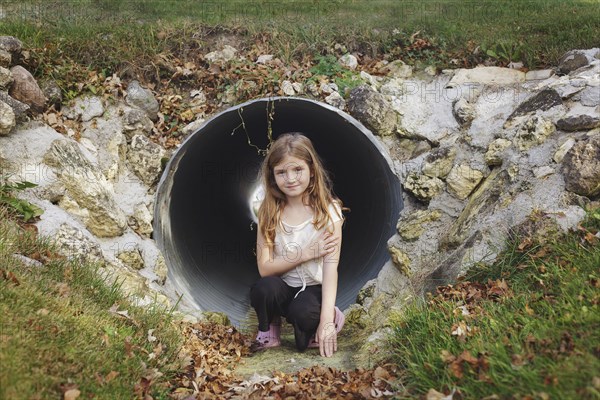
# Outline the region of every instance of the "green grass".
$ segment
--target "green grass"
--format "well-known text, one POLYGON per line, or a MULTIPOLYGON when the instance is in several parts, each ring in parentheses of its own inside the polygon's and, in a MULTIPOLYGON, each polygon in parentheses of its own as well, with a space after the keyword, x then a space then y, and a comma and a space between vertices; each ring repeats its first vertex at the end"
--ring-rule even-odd
POLYGON ((502 398, 600 399, 600 253, 600 241, 592 236, 600 229, 600 209, 591 212, 584 229, 570 233, 535 239, 518 236, 492 267, 475 267, 463 281, 445 289, 448 294, 429 297, 427 301, 408 305, 403 314, 394 318, 391 344, 395 362, 406 368, 405 386, 409 397, 426 393, 431 389, 447 393, 456 388, 466 399, 477 399, 495 395, 502 398), (476 289, 486 293, 487 288, 495 288, 496 294, 478 299, 469 297, 476 289), (472 330, 462 339, 451 333, 462 323, 472 330), (497 289, 503 279, 509 290, 497 289), (469 315, 463 315, 464 305, 469 311, 469 315))
MULTIPOLYGON (((149 0, 143 1, 91 0, 45 2, 26 0, 20 2, 7 2, 0 6, 5 16, 0 22, 0 32, 20 37, 28 47, 48 50, 49 62, 65 56, 98 71, 122 72, 132 65, 146 66, 153 56, 159 53, 174 54, 182 58, 207 45, 213 33, 233 31, 249 46, 264 39, 263 50, 276 55, 288 62, 306 55, 330 55, 335 43, 344 44, 349 52, 359 52, 367 56, 400 58, 411 63, 421 62, 440 66, 473 65, 487 57, 481 52, 472 52, 481 44, 487 48, 503 45, 520 49, 521 60, 530 67, 553 65, 565 51, 575 48, 589 48, 600 44, 600 7, 597 0, 578 1, 548 0, 519 1, 511 0, 474 2, 469 0, 440 0, 433 2, 382 0, 295 0, 271 1, 264 0, 242 1, 149 0), (417 37, 426 38, 428 45, 414 47, 410 36, 419 31, 417 37)), ((501 57, 497 62, 506 63, 501 57)))
POLYGON ((99 277, 96 266, 69 261, 57 256, 47 239, 41 238, 13 223, 4 209, 0 211, 0 399, 35 399, 62 398, 63 391, 71 387, 77 387, 83 398, 114 399, 130 399, 136 397, 135 388, 140 388, 144 378, 150 378, 149 393, 156 399, 165 398, 169 388, 167 383, 176 369, 174 362, 181 338, 168 312, 159 306, 136 307, 121 294, 118 283, 99 277), (42 260, 44 266, 28 266, 12 255, 19 254, 42 260), (151 376, 154 369, 161 372, 162 376, 151 376), (148 341, 150 329, 156 341, 148 341), (127 311, 127 316, 119 315, 114 311, 127 311))

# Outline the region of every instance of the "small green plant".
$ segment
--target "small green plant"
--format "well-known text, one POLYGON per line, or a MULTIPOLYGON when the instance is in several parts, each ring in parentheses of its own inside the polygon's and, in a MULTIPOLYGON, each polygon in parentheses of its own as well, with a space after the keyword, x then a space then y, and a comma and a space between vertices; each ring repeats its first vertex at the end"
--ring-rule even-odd
POLYGON ((332 77, 341 73, 344 71, 343 67, 338 63, 336 57, 332 55, 328 55, 324 56, 317 56, 316 59, 318 62, 316 66, 312 67, 309 71, 314 75, 322 75, 332 77))
POLYGON ((319 76, 326 76, 338 86, 339 93, 344 96, 355 87, 363 83, 363 81, 358 74, 353 71, 346 69, 339 64, 335 56, 331 55, 319 56, 315 58, 319 62, 309 70, 313 75, 308 81, 318 82, 319 76))
POLYGON ((524 61, 524 58, 526 54, 526 48, 523 42, 513 42, 501 41, 490 45, 484 44, 481 45, 482 50, 490 57, 497 60, 503 64, 508 64, 512 62, 524 61))
POLYGON ((38 185, 27 181, 23 181, 15 183, 7 183, 2 179, 0 182, 0 204, 3 204, 7 206, 21 218, 25 223, 43 214, 43 210, 42 209, 27 201, 19 198, 15 196, 15 191, 21 191, 30 188, 36 187, 38 185))

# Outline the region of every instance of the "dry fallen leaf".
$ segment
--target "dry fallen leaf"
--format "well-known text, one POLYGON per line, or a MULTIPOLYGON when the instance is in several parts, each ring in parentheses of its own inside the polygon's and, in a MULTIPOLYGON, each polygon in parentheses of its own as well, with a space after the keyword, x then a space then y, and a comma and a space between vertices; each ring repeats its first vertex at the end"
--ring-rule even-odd
POLYGON ((116 378, 119 374, 119 372, 113 370, 107 374, 104 379, 107 383, 111 381, 116 378))
POLYGON ((444 394, 439 392, 434 389, 430 389, 427 393, 426 396, 426 400, 452 400, 455 392, 454 388, 451 393, 447 395, 444 394))
POLYGON ((15 286, 19 286, 20 284, 19 280, 16 277, 11 271, 7 271, 3 269, 0 269, 0 277, 5 280, 12 282, 15 286))
POLYGON ((440 355, 441 360, 446 363, 450 363, 456 360, 456 357, 448 351, 443 349, 440 355))
POLYGON ((534 310, 529 307, 528 303, 526 303, 525 306, 525 310, 527 314, 531 316, 535 314, 534 310))
POLYGON ((81 393, 78 389, 74 388, 66 391, 63 398, 65 400, 74 400, 78 398, 81 394, 81 393))

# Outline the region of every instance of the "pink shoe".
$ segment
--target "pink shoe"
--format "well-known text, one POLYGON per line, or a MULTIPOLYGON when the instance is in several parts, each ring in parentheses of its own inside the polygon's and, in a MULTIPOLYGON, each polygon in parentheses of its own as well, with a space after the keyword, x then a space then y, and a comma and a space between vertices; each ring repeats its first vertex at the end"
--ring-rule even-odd
MULTIPOLYGON (((342 329, 344 325, 345 321, 345 316, 337 306, 334 308, 335 310, 334 322, 336 330, 336 333, 339 333, 342 329)), ((315 336, 313 336, 310 340, 308 346, 308 348, 318 348, 319 346, 315 336)))
POLYGON ((255 350, 260 350, 275 347, 281 346, 280 332, 281 326, 281 320, 278 316, 269 326, 269 330, 265 332, 259 330, 255 340, 256 344, 255 350))

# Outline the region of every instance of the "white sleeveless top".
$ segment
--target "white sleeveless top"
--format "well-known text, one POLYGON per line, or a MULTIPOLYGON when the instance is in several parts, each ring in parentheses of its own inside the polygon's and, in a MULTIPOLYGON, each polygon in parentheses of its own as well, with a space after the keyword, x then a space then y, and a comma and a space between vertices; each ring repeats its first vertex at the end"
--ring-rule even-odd
MULTIPOLYGON (((274 244, 274 252, 275 256, 282 256, 292 260, 298 259, 301 256, 300 249, 310 242, 326 229, 325 227, 318 231, 315 229, 311 218, 298 225, 291 225, 282 221, 282 225, 276 229, 274 244)), ((323 257, 316 259, 312 259, 297 266, 293 269, 285 273, 281 277, 285 283, 293 287, 302 287, 296 296, 308 286, 322 284, 323 261, 323 257)), ((337 202, 333 202, 328 206, 328 211, 331 218, 331 222, 330 227, 334 223, 342 219, 342 214, 340 206, 337 202)))

